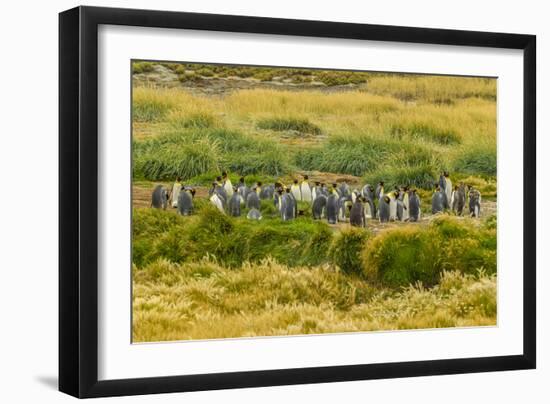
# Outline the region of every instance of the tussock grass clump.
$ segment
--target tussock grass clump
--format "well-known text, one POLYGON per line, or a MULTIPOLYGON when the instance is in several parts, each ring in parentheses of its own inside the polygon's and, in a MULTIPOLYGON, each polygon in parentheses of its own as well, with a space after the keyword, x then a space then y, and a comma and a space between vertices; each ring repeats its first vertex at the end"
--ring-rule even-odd
POLYGON ((188 115, 180 116, 169 117, 168 122, 169 127, 174 130, 183 129, 201 129, 212 128, 216 126, 217 122, 214 116, 207 112, 196 112, 188 115))
POLYGON ((261 129, 267 129, 277 131, 295 131, 306 134, 311 134, 318 135, 322 133, 321 129, 316 125, 310 122, 309 120, 301 118, 295 118, 291 117, 287 118, 276 117, 274 118, 268 118, 262 119, 257 123, 257 127, 261 129))
POLYGON ((458 172, 468 174, 479 174, 491 176, 495 176, 497 173, 497 157, 495 148, 481 145, 479 146, 473 146, 467 149, 463 149, 457 156, 453 163, 453 168, 458 172))
POLYGON ((370 234, 366 229, 350 228, 349 229, 343 230, 334 237, 329 253, 332 263, 340 268, 344 273, 351 274, 362 275, 361 251, 370 234))
POLYGON ((173 145, 165 144, 164 147, 150 147, 146 144, 142 145, 141 151, 139 146, 135 147, 134 174, 134 178, 141 176, 148 180, 171 180, 179 176, 183 179, 188 179, 207 172, 219 171, 220 164, 219 157, 219 149, 217 143, 205 139, 196 142, 173 145))
POLYGON ((473 274, 480 269, 486 270, 488 274, 496 273, 496 233, 494 229, 477 227, 473 224, 450 217, 442 216, 434 220, 429 227, 408 226, 386 230, 370 240, 364 247, 362 255, 364 273, 369 279, 378 281, 386 285, 395 287, 420 282, 425 285, 432 286, 438 282, 442 272, 446 270, 457 270, 463 273, 473 274))
POLYGON ((405 139, 408 137, 412 139, 419 139, 426 140, 443 145, 451 145, 461 143, 462 140, 460 134, 455 129, 451 128, 432 126, 434 125, 420 122, 415 122, 407 124, 398 123, 390 127, 390 136, 400 139, 405 139))
POLYGON ((337 173, 349 174, 360 176, 376 167, 393 152, 394 153, 399 150, 399 146, 397 142, 393 141, 389 141, 377 138, 364 136, 332 136, 322 147, 309 149, 297 154, 296 159, 296 164, 304 170, 316 170, 337 173))

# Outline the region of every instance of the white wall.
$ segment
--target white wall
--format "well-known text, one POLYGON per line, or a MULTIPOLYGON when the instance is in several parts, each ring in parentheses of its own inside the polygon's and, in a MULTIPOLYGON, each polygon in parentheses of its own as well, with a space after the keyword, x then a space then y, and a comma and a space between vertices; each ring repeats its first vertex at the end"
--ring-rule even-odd
MULTIPOLYGON (((70 398, 56 391, 57 355, 57 13, 79 3, 64 0, 54 3, 33 1, 5 2, 2 6, 0 80, 0 179, 2 186, 0 193, 0 266, 2 273, 0 280, 0 401, 8 403, 31 402, 49 403, 68 402, 70 398)), ((550 99, 544 92, 550 90, 548 75, 542 73, 550 71, 550 28, 544 2, 524 1, 506 5, 498 1, 464 0, 457 2, 399 0, 367 2, 341 0, 336 2, 278 0, 269 2, 254 0, 203 0, 195 2, 145 1, 112 1, 92 1, 88 5, 176 10, 415 26, 529 33, 538 35, 538 163, 539 183, 538 201, 541 209, 550 194, 548 188, 543 188, 543 174, 550 169, 550 160, 543 151, 550 149, 550 141, 546 135, 550 129, 550 99)), ((363 401, 392 403, 397 402, 417 403, 518 402, 543 403, 549 400, 550 361, 549 340, 550 277, 546 269, 550 256, 548 228, 549 215, 539 208, 538 221, 538 307, 538 370, 510 372, 268 388, 136 397, 111 399, 117 402, 164 403, 185 400, 190 403, 322 402, 363 401)))

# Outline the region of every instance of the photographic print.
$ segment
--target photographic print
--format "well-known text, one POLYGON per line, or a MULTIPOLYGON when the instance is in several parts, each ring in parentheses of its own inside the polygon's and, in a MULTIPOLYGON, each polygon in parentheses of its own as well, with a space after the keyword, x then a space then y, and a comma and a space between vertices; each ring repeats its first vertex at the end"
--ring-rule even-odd
POLYGON ((496 326, 497 317, 497 155, 497 78, 447 76, 378 72, 132 60, 132 339, 134 343, 190 340, 467 327, 496 326))

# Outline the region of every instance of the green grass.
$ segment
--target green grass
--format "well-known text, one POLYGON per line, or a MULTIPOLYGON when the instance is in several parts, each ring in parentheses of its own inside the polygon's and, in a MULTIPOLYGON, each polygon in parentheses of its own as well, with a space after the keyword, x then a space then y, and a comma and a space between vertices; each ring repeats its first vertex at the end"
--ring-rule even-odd
POLYGON ((320 128, 306 119, 295 118, 289 117, 291 118, 268 118, 260 120, 257 124, 257 127, 261 129, 267 129, 277 131, 291 131, 291 130, 306 134, 320 135, 322 132, 320 128))
POLYGON ((483 270, 490 274, 496 273, 496 230, 490 226, 479 228, 474 224, 449 217, 443 216, 433 220, 432 224, 427 228, 411 225, 387 230, 367 242, 364 246, 362 254, 364 272, 368 279, 380 282, 385 285, 396 287, 419 282, 429 286, 437 284, 442 272, 448 270, 455 270, 468 274, 474 274, 479 270, 483 270))
POLYGON ((302 218, 285 223, 278 218, 271 218, 276 213, 272 206, 272 201, 262 201, 263 220, 259 222, 250 221, 245 218, 246 211, 241 218, 232 218, 224 215, 208 203, 196 209, 198 215, 187 217, 180 217, 171 212, 146 209, 133 209, 133 262, 140 266, 162 258, 177 262, 195 261, 208 256, 227 267, 238 267, 247 261, 255 262, 271 256, 278 261, 290 266, 305 265, 318 265, 327 260, 327 252, 332 241, 332 233, 326 224, 302 218))
POLYGON ((479 175, 496 176, 497 172, 497 164, 496 147, 490 147, 482 145, 462 150, 462 151, 453 162, 453 169, 460 173, 474 175, 479 175))
POLYGON ((208 173, 217 172, 224 170, 240 175, 271 176, 279 176, 291 171, 291 165, 290 158, 277 143, 270 139, 253 137, 240 132, 219 128, 203 128, 191 127, 178 130, 172 129, 165 134, 147 141, 139 142, 134 142, 134 179, 169 180, 181 175, 182 179, 188 179, 208 173))

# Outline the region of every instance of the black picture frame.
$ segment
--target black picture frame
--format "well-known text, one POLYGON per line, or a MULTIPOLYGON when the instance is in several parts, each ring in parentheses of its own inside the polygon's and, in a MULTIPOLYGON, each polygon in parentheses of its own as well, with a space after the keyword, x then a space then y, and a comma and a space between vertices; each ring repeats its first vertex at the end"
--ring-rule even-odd
POLYGON ((126 9, 78 7, 59 14, 59 287, 59 390, 79 398, 284 385, 495 371, 536 368, 536 193, 536 36, 528 35, 358 24, 347 23, 126 9), (524 66, 523 86, 524 206, 529 206, 523 213, 523 355, 506 356, 288 369, 98 381, 98 151, 98 28, 99 24, 234 32, 413 43, 519 49, 523 50, 524 66))

